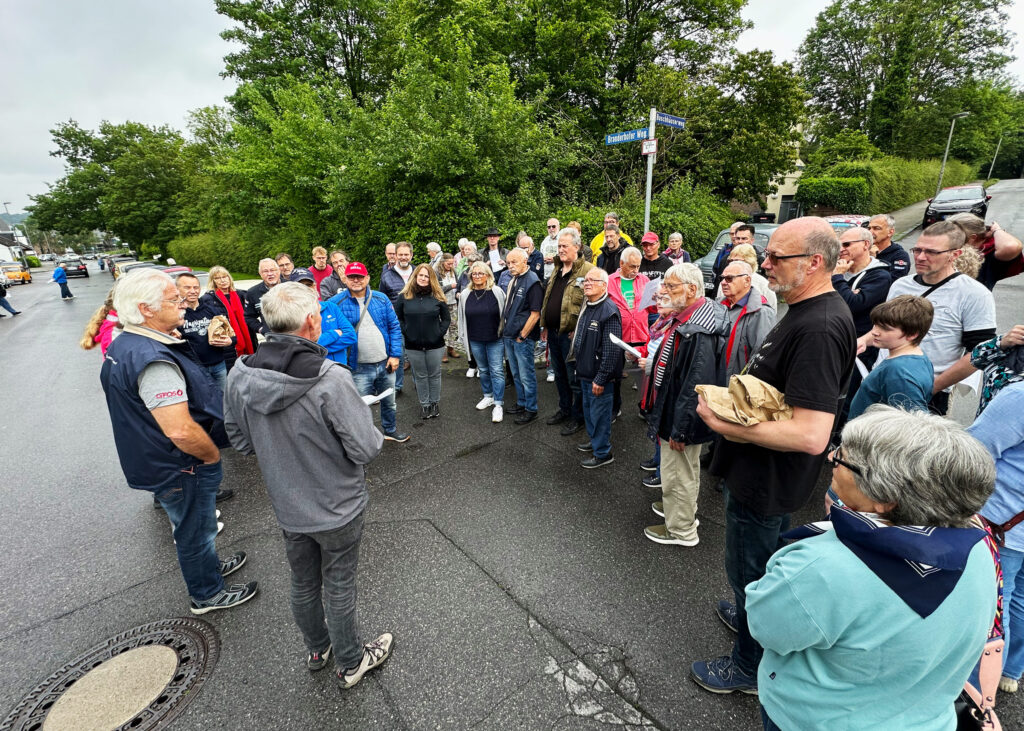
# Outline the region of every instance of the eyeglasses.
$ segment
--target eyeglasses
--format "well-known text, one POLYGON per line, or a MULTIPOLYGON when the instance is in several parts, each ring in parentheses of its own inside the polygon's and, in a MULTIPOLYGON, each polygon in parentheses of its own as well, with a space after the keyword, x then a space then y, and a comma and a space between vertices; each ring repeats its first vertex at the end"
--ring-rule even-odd
POLYGON ((797 258, 806 258, 814 255, 810 253, 804 253, 784 255, 779 255, 773 252, 769 252, 765 251, 765 259, 774 265, 783 260, 797 258))
POLYGON ((826 457, 833 468, 841 465, 859 476, 864 476, 861 468, 851 463, 846 461, 839 456, 842 452, 842 447, 837 447, 826 457))
POLYGON ((749 277, 752 275, 746 274, 742 274, 740 275, 725 275, 721 277, 721 280, 726 283, 731 283, 735 279, 741 277, 749 277))
POLYGON ((547 228, 550 229, 556 229, 558 228, 557 225, 548 225, 547 228))
POLYGON ((664 280, 663 281, 663 286, 670 291, 676 291, 680 289, 685 286, 683 282, 672 284, 664 280))
POLYGON ((583 282, 584 286, 587 284, 602 284, 604 280, 596 279, 584 278, 583 282))
POLYGON ((475 277, 479 276, 480 277, 485 277, 486 275, 485 273, 481 272, 472 272, 470 276, 475 277))
POLYGON ((915 256, 921 255, 927 257, 933 257, 943 253, 946 253, 957 250, 955 248, 943 250, 936 250, 914 247, 909 250, 915 256))

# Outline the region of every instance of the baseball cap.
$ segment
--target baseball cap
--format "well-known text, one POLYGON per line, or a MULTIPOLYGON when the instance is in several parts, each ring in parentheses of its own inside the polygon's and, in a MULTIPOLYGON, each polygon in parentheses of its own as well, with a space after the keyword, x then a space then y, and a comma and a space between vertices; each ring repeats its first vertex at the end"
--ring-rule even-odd
POLYGON ((654 232, 646 232, 641 239, 641 243, 660 243, 658 235, 654 232))
POLYGON ((360 262, 350 262, 345 269, 345 276, 368 276, 368 272, 365 266, 360 262))
POLYGON ((289 277, 290 281, 298 282, 305 281, 315 281, 315 278, 311 271, 307 268, 295 268, 289 277))

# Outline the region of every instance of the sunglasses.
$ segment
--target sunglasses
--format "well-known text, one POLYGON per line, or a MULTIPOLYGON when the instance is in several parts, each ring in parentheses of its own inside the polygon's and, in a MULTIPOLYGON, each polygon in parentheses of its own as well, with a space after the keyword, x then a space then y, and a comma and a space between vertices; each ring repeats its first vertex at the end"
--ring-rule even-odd
POLYGON ((721 280, 726 283, 732 283, 733 280, 742 277, 749 277, 752 275, 744 274, 739 275, 726 275, 721 277, 721 280))

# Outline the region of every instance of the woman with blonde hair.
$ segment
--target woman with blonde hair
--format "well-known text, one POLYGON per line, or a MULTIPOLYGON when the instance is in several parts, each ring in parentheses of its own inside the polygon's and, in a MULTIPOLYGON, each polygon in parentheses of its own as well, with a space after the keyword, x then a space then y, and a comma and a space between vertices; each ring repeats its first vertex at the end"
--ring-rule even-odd
POLYGON ((394 307, 404 337, 406 356, 410 365, 422 411, 422 419, 438 418, 441 384, 441 364, 445 346, 445 336, 450 324, 450 316, 445 295, 434 271, 428 263, 416 266, 395 302, 394 307))
POLYGON ((80 342, 80 347, 86 350, 91 350, 99 344, 103 357, 113 339, 118 334, 116 329, 119 324, 118 316, 113 304, 113 298, 116 285, 110 289, 104 302, 94 313, 88 322, 80 342))
POLYGON ((997 282, 1020 273, 1024 270, 1024 258, 1021 241, 1001 228, 996 221, 986 225, 983 219, 969 212, 954 214, 946 219, 960 228, 965 235, 969 246, 962 249, 963 253, 973 250, 978 256, 960 256, 954 264, 955 268, 981 281, 991 291, 997 282), (971 274, 976 264, 978 271, 971 274))
MULTIPOLYGON (((741 244, 734 247, 728 257, 728 261, 743 261, 750 265, 752 270, 751 285, 754 290, 765 297, 769 307, 773 310, 777 310, 777 295, 769 287, 766 278, 758 273, 759 262, 755 248, 749 244, 741 244)), ((720 301, 723 296, 720 284, 715 298, 720 301)))
POLYGON ((455 260, 452 254, 445 252, 442 256, 441 260, 434 269, 445 297, 450 317, 450 325, 445 337, 446 355, 442 358, 442 362, 448 362, 449 358, 459 358, 460 354, 455 349, 458 339, 457 316, 457 301, 458 279, 455 268, 455 260))
POLYGON ((499 330, 499 325, 505 302, 504 292, 495 284, 493 273, 487 263, 478 260, 469 267, 470 285, 459 294, 458 318, 460 339, 476 361, 484 397, 475 407, 481 411, 492 407, 492 422, 497 423, 503 421, 503 402, 505 386, 504 349, 499 330))
POLYGON ((236 291, 233 279, 227 269, 222 266, 214 266, 209 270, 207 289, 214 293, 226 309, 231 326, 237 336, 236 351, 238 357, 254 353, 254 335, 250 330, 244 318, 244 307, 240 293, 236 291))

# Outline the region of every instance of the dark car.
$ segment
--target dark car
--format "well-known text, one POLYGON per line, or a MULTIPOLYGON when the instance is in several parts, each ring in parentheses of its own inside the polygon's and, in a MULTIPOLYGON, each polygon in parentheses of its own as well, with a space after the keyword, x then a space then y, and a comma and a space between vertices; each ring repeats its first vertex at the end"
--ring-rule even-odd
POLYGON ((929 204, 925 210, 922 227, 925 228, 934 223, 945 219, 955 214, 966 212, 974 214, 982 219, 986 217, 989 202, 992 196, 988 194, 985 188, 980 185, 966 185, 942 189, 936 197, 928 200, 929 204))
MULTIPOLYGON (((701 270, 703 277, 706 296, 715 296, 713 267, 718 254, 730 240, 729 230, 727 229, 719 233, 713 245, 707 254, 694 262, 701 270)), ((763 261, 766 247, 773 231, 779 227, 775 224, 766 224, 756 223, 752 224, 755 230, 753 245, 757 253, 759 263, 763 261)))
POLYGON ((64 268, 65 272, 68 277, 77 276, 89 277, 87 264, 80 258, 76 257, 64 257, 58 260, 58 264, 64 268))

